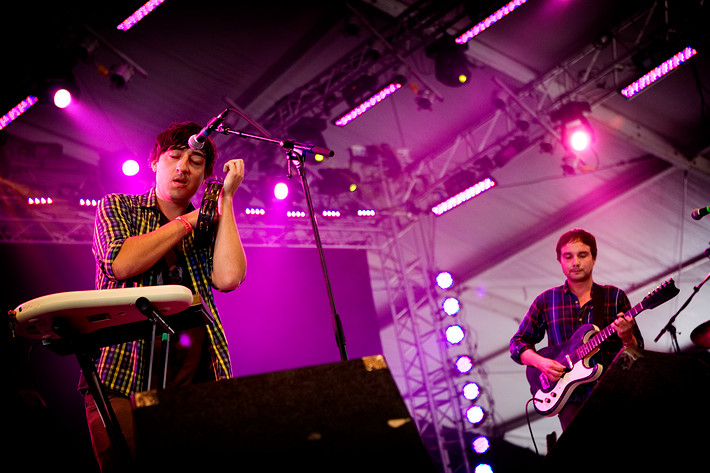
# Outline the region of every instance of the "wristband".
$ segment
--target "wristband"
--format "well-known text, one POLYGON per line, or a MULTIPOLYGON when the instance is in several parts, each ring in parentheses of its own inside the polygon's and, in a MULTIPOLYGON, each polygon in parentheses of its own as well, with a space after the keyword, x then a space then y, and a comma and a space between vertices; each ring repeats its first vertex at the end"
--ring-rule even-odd
POLYGON ((179 215, 181 216, 176 217, 175 221, 176 220, 183 224, 187 232, 187 234, 189 234, 193 231, 193 227, 192 226, 183 215, 179 215))

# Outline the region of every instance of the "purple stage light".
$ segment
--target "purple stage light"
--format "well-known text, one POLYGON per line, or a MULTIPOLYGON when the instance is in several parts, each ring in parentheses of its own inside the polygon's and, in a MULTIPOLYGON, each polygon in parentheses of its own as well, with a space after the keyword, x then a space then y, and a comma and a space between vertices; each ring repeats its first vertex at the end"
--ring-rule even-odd
POLYGON ((29 95, 4 115, 0 119, 0 130, 4 128, 35 104, 38 100, 35 96, 29 95))
POLYGON ((347 113, 335 121, 334 124, 338 126, 345 126, 388 97, 401 88, 402 84, 398 82, 393 82, 347 113))
POLYGON ((464 44, 509 14, 520 6, 527 2, 527 0, 513 0, 477 24, 473 27, 456 38, 455 42, 459 44, 464 44))
POLYGON ((132 27, 141 20, 163 2, 165 0, 150 0, 147 2, 121 23, 116 28, 120 30, 126 31, 132 27))
POLYGON ((691 47, 687 47, 676 54, 638 79, 622 89, 619 93, 628 99, 631 98, 678 67, 693 56, 697 54, 697 50, 691 47))
POLYGON ((463 191, 449 198, 433 207, 431 210, 435 215, 441 215, 488 190, 496 185, 495 181, 491 178, 486 178, 463 191))

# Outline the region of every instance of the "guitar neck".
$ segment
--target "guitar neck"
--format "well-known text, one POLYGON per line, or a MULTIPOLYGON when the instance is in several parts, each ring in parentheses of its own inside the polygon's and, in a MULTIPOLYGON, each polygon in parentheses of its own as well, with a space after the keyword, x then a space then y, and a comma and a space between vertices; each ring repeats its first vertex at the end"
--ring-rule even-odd
MULTIPOLYGON (((603 343, 607 338, 615 333, 615 330, 612 323, 598 332, 593 336, 584 344, 579 347, 575 352, 575 363, 588 355, 597 349, 601 343, 603 343)), ((643 303, 639 303, 623 314, 626 316, 634 317, 644 310, 643 303)))

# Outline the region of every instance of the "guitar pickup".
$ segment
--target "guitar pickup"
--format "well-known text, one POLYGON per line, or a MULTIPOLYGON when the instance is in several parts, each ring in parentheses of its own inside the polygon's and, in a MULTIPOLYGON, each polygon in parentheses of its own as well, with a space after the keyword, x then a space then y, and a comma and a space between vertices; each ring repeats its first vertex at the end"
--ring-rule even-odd
POLYGON ((549 380, 546 375, 545 375, 541 373, 539 376, 539 378, 542 389, 547 389, 550 387, 550 383, 549 380))

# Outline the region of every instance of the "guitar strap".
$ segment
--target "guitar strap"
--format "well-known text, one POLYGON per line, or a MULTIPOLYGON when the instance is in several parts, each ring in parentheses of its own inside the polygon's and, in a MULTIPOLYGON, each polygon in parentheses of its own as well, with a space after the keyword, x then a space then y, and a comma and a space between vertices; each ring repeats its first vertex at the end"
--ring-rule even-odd
POLYGON ((603 329, 605 327, 604 318, 604 313, 606 309, 604 304, 603 289, 599 284, 594 283, 592 288, 593 318, 593 322, 599 329, 603 329))

